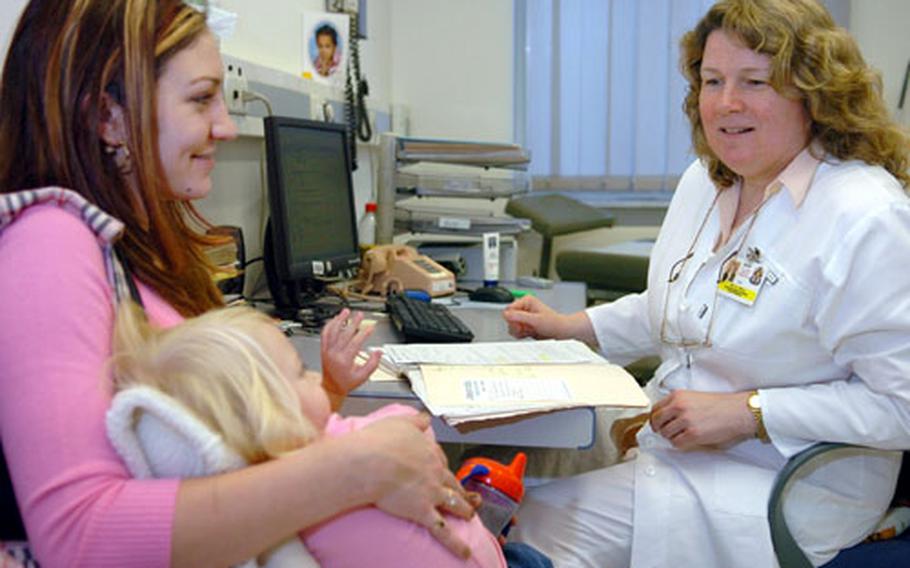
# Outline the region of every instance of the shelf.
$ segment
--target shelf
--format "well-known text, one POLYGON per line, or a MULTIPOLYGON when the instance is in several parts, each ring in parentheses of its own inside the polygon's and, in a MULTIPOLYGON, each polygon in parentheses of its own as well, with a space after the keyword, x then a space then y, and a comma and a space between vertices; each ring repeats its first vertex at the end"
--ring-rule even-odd
POLYGON ((497 168, 526 169, 530 161, 530 152, 520 146, 512 144, 411 138, 398 137, 396 148, 396 160, 402 163, 412 163, 421 162, 466 165, 483 168, 497 168))
POLYGON ((479 173, 477 168, 451 165, 440 167, 439 163, 427 164, 422 163, 399 168, 395 178, 396 191, 400 193, 404 192, 412 195, 453 197, 484 198, 509 197, 530 191, 531 177, 527 172, 511 170, 481 170, 479 173))
POLYGON ((530 160, 530 152, 518 145, 493 143, 399 137, 393 134, 382 134, 381 139, 377 199, 377 243, 391 243, 397 231, 411 229, 434 232, 450 237, 466 234, 476 235, 485 231, 484 227, 507 234, 516 234, 528 228, 509 216, 490 217, 471 214, 455 219, 447 219, 446 207, 420 213, 399 211, 398 201, 405 197, 434 197, 496 200, 530 192, 532 176, 526 171, 530 160))

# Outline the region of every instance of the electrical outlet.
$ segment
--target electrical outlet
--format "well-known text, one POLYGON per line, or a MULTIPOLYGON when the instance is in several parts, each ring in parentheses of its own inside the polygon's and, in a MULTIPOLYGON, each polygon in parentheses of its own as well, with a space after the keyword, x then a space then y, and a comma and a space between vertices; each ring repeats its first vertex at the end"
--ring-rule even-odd
POLYGON ((335 112, 330 99, 313 92, 310 95, 310 109, 309 118, 312 120, 328 122, 333 122, 335 119, 335 112))
POLYGON ((246 114, 246 104, 243 99, 243 95, 248 89, 248 83, 242 66, 232 63, 225 63, 224 96, 229 113, 236 114, 246 114))

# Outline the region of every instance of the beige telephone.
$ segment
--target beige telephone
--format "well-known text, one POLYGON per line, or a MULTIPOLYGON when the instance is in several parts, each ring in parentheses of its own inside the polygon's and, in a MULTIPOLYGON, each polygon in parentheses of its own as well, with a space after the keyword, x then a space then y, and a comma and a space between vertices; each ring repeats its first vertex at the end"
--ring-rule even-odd
POLYGON ((364 294, 379 294, 386 297, 389 293, 412 289, 425 291, 432 297, 455 293, 455 279, 453 273, 426 256, 419 254, 414 248, 403 245, 378 245, 366 251, 360 270, 358 282, 359 291, 364 294))

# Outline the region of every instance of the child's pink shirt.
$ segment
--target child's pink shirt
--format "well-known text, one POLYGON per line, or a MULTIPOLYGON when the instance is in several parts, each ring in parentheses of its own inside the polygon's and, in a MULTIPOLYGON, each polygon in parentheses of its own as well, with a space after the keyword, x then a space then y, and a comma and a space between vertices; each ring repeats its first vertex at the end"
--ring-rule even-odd
MULTIPOLYGON (((447 515, 446 520, 453 532, 467 543, 473 552, 470 561, 463 561, 451 553, 432 537, 426 528, 415 523, 389 515, 374 507, 366 507, 346 513, 315 529, 303 532, 303 537, 307 548, 323 568, 350 566, 393 567, 484 568, 505 567, 506 563, 500 545, 476 515, 469 521, 447 515)), ((389 405, 364 417, 348 418, 332 415, 326 426, 326 435, 338 436, 364 427, 370 423, 385 417, 417 413, 414 409, 400 405, 389 405)), ((427 433, 432 437, 432 430, 427 433)))

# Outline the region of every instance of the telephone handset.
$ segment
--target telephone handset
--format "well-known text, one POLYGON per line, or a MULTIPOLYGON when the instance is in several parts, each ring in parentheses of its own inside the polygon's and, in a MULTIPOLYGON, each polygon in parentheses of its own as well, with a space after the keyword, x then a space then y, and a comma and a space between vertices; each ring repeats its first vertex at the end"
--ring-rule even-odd
POLYGON ((355 15, 358 13, 359 5, 359 0, 327 0, 326 5, 328 11, 339 13, 345 13, 355 15))
POLYGON ((358 166, 356 148, 357 139, 367 143, 372 137, 372 132, 365 100, 369 93, 368 82, 361 76, 358 40, 366 37, 360 27, 361 0, 326 0, 326 6, 328 11, 344 13, 349 15, 349 32, 350 56, 345 79, 345 121, 347 128, 352 170, 357 170, 358 166))
POLYGON ((455 281, 454 274, 428 257, 420 254, 414 248, 404 245, 380 245, 369 249, 365 254, 359 273, 358 288, 362 294, 377 294, 385 296, 392 293, 410 289, 423 290, 433 297, 451 294, 455 292, 455 281))

